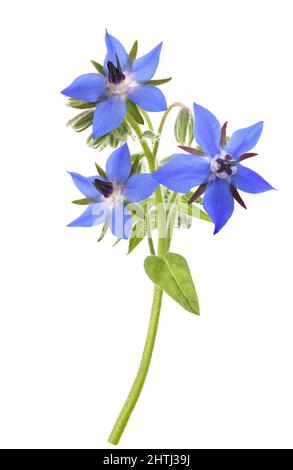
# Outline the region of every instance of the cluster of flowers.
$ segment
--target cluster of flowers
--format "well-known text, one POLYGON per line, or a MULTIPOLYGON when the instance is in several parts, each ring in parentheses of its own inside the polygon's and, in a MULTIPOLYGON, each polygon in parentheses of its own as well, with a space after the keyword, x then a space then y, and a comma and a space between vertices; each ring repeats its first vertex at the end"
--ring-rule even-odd
MULTIPOLYGON (((217 118, 209 111, 198 104, 194 102, 194 137, 197 144, 196 148, 180 146, 186 153, 178 153, 151 174, 132 172, 131 157, 127 143, 115 150, 108 158, 105 175, 97 175, 86 177, 76 173, 70 173, 76 186, 89 202, 85 211, 68 226, 85 227, 97 225, 107 221, 113 234, 119 238, 128 238, 131 231, 131 216, 127 209, 127 202, 139 202, 149 197, 160 184, 176 192, 185 193, 193 188, 198 187, 191 198, 190 204, 204 194, 203 207, 214 223, 216 234, 227 222, 234 211, 234 199, 243 207, 246 206, 237 190, 249 193, 261 193, 269 190, 273 187, 259 175, 240 162, 257 154, 249 152, 258 142, 263 128, 263 122, 238 130, 228 140, 226 136, 227 122, 221 127, 217 118)), ((97 139, 117 128, 125 118, 129 106, 134 105, 148 112, 158 112, 167 110, 166 99, 161 91, 154 85, 161 81, 152 80, 158 66, 162 44, 160 44, 143 57, 133 60, 119 41, 106 32, 105 38, 107 51, 103 66, 99 66, 99 73, 91 73, 79 76, 62 93, 71 98, 87 103, 92 103, 94 108, 93 123, 93 138, 97 139)))

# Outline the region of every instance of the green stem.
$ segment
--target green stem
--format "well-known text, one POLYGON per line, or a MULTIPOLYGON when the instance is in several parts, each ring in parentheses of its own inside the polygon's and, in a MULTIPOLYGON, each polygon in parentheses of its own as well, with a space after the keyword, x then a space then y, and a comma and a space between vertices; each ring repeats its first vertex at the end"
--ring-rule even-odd
POLYGON ((148 243, 151 255, 156 255, 151 232, 150 221, 148 217, 147 224, 147 233, 148 243))
POLYGON ((168 108, 165 112, 163 116, 160 124, 158 130, 158 139, 155 143, 154 145, 153 152, 154 158, 156 158, 160 142, 161 135, 166 121, 169 114, 172 109, 176 107, 180 107, 181 108, 186 106, 184 104, 179 102, 176 102, 171 105, 168 108))
POLYGON ((152 356, 158 327, 160 312, 162 301, 162 291, 159 287, 155 286, 154 290, 152 307, 148 330, 140 366, 133 384, 128 396, 109 437, 109 442, 113 444, 118 444, 141 392, 147 375, 152 356))
MULTIPOLYGON (((159 186, 155 192, 155 197, 158 214, 158 235, 159 239, 158 246, 158 251, 165 253, 167 237, 167 230, 166 217, 163 200, 161 189, 159 186)), ((156 161, 153 153, 144 139, 139 125, 128 113, 127 118, 129 123, 135 132, 143 149, 148 162, 149 168, 152 173, 156 170, 156 161)), ((180 105, 176 103, 171 106, 180 105)))
POLYGON ((151 172, 155 171, 156 167, 155 166, 155 161, 152 152, 144 138, 142 132, 138 123, 128 114, 126 119, 127 119, 131 127, 132 127, 136 134, 143 149, 148 162, 149 167, 151 172))
POLYGON ((142 114, 146 121, 148 125, 149 129, 149 130, 154 131, 154 128, 151 120, 148 113, 141 108, 139 110, 141 114, 142 114))
MULTIPOLYGON (((131 389, 109 437, 109 442, 113 444, 118 444, 141 392, 149 369, 155 342, 159 320, 163 293, 161 287, 155 286, 154 290, 152 307, 148 330, 144 348, 139 368, 131 389)), ((167 244, 167 228, 165 208, 160 187, 155 191, 156 204, 158 212, 158 256, 165 256, 167 244)), ((138 124, 129 116, 127 116, 128 121, 137 135, 148 161, 150 171, 155 171, 156 167, 155 159, 148 145, 142 137, 142 133, 138 124)), ((150 245, 151 252, 155 248, 150 245)))
POLYGON ((171 242, 172 240, 172 236, 176 219, 177 212, 178 210, 177 198, 177 194, 175 191, 170 199, 169 204, 172 204, 169 210, 168 216, 169 224, 168 222, 167 235, 166 247, 167 253, 170 249, 171 242))

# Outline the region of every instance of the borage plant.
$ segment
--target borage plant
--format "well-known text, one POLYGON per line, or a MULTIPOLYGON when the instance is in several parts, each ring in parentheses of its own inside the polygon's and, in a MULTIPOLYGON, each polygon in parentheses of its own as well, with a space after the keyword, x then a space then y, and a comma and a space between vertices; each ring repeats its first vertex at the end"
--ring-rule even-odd
POLYGON ((92 148, 101 150, 107 147, 117 148, 108 157, 105 172, 97 162, 94 176, 82 176, 77 173, 70 173, 74 183, 84 197, 73 202, 80 205, 86 205, 85 211, 68 226, 75 227, 88 227, 103 224, 99 242, 103 239, 109 228, 118 241, 129 238, 128 253, 132 252, 145 238, 148 242, 150 254, 144 261, 145 272, 154 284, 153 300, 148 331, 140 365, 132 387, 110 435, 109 442, 113 444, 118 443, 142 390, 150 364, 158 327, 163 291, 188 311, 199 316, 199 302, 187 261, 180 255, 169 251, 174 227, 183 226, 189 228, 193 217, 214 223, 216 234, 227 222, 234 211, 234 200, 246 208, 238 190, 250 193, 261 193, 269 190, 273 187, 256 173, 241 163, 257 154, 249 151, 257 144, 262 131, 263 123, 259 122, 251 126, 235 131, 230 138, 226 135, 227 121, 222 127, 217 119, 210 111, 195 103, 193 107, 194 113, 186 106, 177 102, 167 107, 165 97, 157 86, 167 82, 171 79, 152 80, 159 62, 162 43, 147 54, 137 59, 137 40, 129 54, 118 40, 106 32, 105 37, 107 52, 103 65, 92 60, 97 72, 78 76, 62 93, 68 97, 67 105, 83 111, 67 123, 77 132, 93 127, 86 143, 92 148), (171 110, 179 107, 174 129, 175 137, 183 153, 174 152, 173 156, 158 160, 158 153, 161 137, 166 120, 171 110), (164 112, 157 133, 147 112, 164 112), (136 139, 141 147, 139 152, 131 155, 127 142, 129 137, 136 139), (158 240, 156 249, 152 238, 156 231, 158 240), (148 172, 144 171, 147 164, 148 172))

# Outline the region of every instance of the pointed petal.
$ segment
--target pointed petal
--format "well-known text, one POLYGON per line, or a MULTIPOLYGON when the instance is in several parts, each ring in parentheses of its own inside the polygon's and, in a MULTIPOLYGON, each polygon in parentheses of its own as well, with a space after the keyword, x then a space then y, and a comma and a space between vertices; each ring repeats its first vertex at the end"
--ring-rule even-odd
POLYGON ((124 184, 129 177, 131 170, 131 159, 129 149, 127 143, 126 143, 120 147, 113 152, 109 157, 106 164, 106 173, 108 178, 120 184, 124 184))
POLYGON ((104 70, 106 71, 108 70, 107 65, 108 61, 112 62, 116 67, 116 55, 117 53, 122 70, 126 70, 130 67, 129 56, 121 42, 106 31, 105 37, 105 41, 107 49, 107 52, 104 63, 104 70))
POLYGON ((245 192, 254 194, 259 193, 265 192, 274 188, 257 173, 250 169, 238 163, 237 167, 237 171, 232 178, 233 184, 239 189, 245 192))
POLYGON ((106 90, 106 86, 105 77, 101 75, 94 73, 90 73, 88 74, 82 75, 75 79, 70 86, 64 89, 61 93, 69 97, 83 101, 88 102, 95 102, 99 100, 104 94, 106 90))
POLYGON ((234 199, 231 193, 230 188, 230 183, 224 179, 216 178, 209 183, 205 192, 203 201, 203 205, 205 210, 214 222, 215 226, 214 234, 216 234, 227 222, 230 218, 233 212, 234 208, 234 199))
POLYGON ((194 103, 194 114, 195 118, 194 131, 194 135, 196 141, 208 156, 214 156, 220 152, 220 148, 221 128, 220 124, 216 117, 209 111, 203 107, 194 103))
POLYGON ((132 68, 133 75, 135 80, 145 82, 149 81, 155 73, 158 65, 162 46, 162 42, 158 45, 147 54, 138 59, 134 61, 132 68))
POLYGON ((93 127, 93 138, 96 139, 101 136, 111 131, 119 126, 124 118, 126 113, 126 106, 125 101, 118 97, 112 96, 97 104, 96 109, 94 114, 93 127))
POLYGON ((167 105, 166 100, 162 92, 157 88, 153 86, 149 85, 139 86, 135 87, 130 91, 128 95, 131 100, 136 104, 146 111, 154 112, 158 112, 163 111, 167 109, 167 105))
POLYGON ((99 201, 101 197, 101 195, 97 190, 94 185, 94 180, 97 178, 102 179, 106 181, 106 179, 96 175, 94 176, 86 177, 74 172, 68 172, 71 176, 75 185, 84 196, 89 199, 93 201, 99 201))
POLYGON ((188 191, 192 188, 200 184, 207 182, 209 174, 211 173, 209 161, 204 158, 191 155, 179 154, 170 159, 166 164, 153 173, 153 177, 160 183, 172 190, 177 192, 184 193, 188 191))
POLYGON ((104 222, 108 215, 107 206, 103 203, 95 203, 97 204, 92 204, 88 206, 86 210, 77 218, 67 225, 70 227, 89 227, 94 226, 100 224, 104 222))
POLYGON ((124 203, 119 203, 121 204, 116 204, 113 208, 112 213, 110 219, 110 229, 114 236, 124 239, 128 239, 131 232, 132 226, 132 219, 124 203))
POLYGON ((125 187, 125 195, 126 199, 132 202, 138 202, 148 198, 151 194, 155 191, 159 184, 150 174, 135 174, 130 177, 125 187))
POLYGON ((232 135, 230 140, 226 146, 224 150, 231 154, 235 158, 248 151, 254 147, 257 143, 259 139, 262 132, 263 126, 263 120, 249 127, 237 130, 232 135))

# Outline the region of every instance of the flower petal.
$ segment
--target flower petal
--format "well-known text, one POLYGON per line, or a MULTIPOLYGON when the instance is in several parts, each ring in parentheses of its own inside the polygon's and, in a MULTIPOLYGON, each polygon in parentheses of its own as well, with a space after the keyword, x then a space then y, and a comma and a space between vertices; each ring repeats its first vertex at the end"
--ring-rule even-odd
POLYGON ((155 73, 158 66, 162 44, 162 42, 158 45, 147 54, 138 59, 135 60, 132 66, 132 70, 135 80, 140 81, 146 82, 150 80, 155 73))
POLYGON ((250 169, 240 164, 237 165, 237 170, 236 174, 232 178, 233 184, 239 189, 245 192, 254 194, 259 193, 265 192, 274 188, 257 173, 250 169))
POLYGON ((216 178, 208 184, 204 197, 203 201, 203 205, 205 210, 214 222, 215 226, 214 235, 227 223, 233 212, 234 208, 234 199, 231 193, 230 188, 230 183, 225 179, 216 178))
POLYGON ((157 181, 173 191, 184 193, 188 191, 192 188, 207 181, 209 174, 211 173, 209 161, 203 157, 199 157, 191 155, 179 154, 170 159, 166 164, 153 173, 153 176, 157 181))
POLYGON ((76 219, 71 222, 68 226, 71 227, 89 227, 97 225, 103 223, 107 217, 108 213, 107 206, 103 203, 98 203, 94 204, 90 204, 82 214, 76 219))
POLYGON ((127 143, 126 143, 120 147, 113 152, 109 157, 106 164, 106 173, 108 178, 120 184, 124 184, 127 180, 130 174, 131 168, 131 159, 129 149, 127 143))
POLYGON ((259 139, 262 132, 263 126, 263 120, 249 127, 237 130, 232 135, 230 140, 226 146, 225 150, 236 158, 245 152, 253 148, 257 143, 259 139))
POLYGON ((220 152, 221 125, 215 116, 209 111, 203 107, 194 103, 194 114, 195 118, 194 131, 194 135, 196 141, 208 156, 214 156, 220 152))
POLYGON ((118 127, 121 123, 125 116, 126 112, 126 106, 125 101, 118 97, 112 96, 97 104, 96 109, 94 114, 93 125, 93 138, 96 139, 118 127))
POLYGON ((80 76, 73 81, 71 85, 64 89, 61 93, 69 97, 83 101, 88 102, 95 102, 99 100, 104 94, 106 90, 106 86, 105 77, 99 74, 93 73, 89 73, 80 76))
POLYGON ((107 53, 104 62, 104 70, 106 71, 108 70, 107 65, 108 61, 112 62, 116 67, 117 63, 116 55, 117 53, 122 70, 127 70, 130 66, 129 56, 124 47, 119 40, 112 36, 106 31, 105 36, 105 41, 107 49, 107 53))
POLYGON ((166 100, 162 92, 158 88, 151 85, 144 85, 135 87, 130 91, 128 95, 129 99, 146 111, 154 112, 158 112, 163 111, 167 109, 167 105, 166 100))
POLYGON ((159 184, 150 174, 133 174, 129 179, 125 187, 125 195, 126 199, 132 202, 138 202, 148 198, 151 194, 155 191, 159 184))
POLYGON ((117 203, 113 208, 112 213, 110 219, 110 229, 114 236, 124 239, 128 239, 131 232, 132 226, 132 218, 127 209, 124 203, 117 203))
POLYGON ((93 184, 95 179, 98 178, 106 181, 106 178, 104 178, 100 176, 95 175, 95 176, 86 177, 74 172, 68 172, 71 176, 75 185, 84 196, 89 199, 93 201, 98 201, 101 199, 101 195, 97 190, 93 184))

